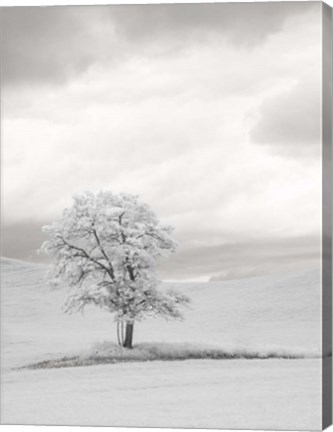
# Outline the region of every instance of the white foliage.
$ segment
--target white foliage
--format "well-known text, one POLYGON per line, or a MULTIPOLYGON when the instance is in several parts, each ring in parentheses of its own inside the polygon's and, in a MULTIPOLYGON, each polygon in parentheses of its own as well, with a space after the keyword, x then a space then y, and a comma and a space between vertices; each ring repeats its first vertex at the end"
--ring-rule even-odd
POLYGON ((114 194, 108 191, 103 191, 96 194, 88 192, 75 196, 73 206, 64 210, 61 220, 42 228, 50 237, 42 246, 40 251, 56 258, 56 263, 51 278, 53 283, 64 282, 74 288, 65 305, 65 311, 72 312, 82 310, 87 304, 94 304, 115 314, 115 320, 138 320, 147 315, 160 315, 166 318, 182 318, 180 306, 190 302, 187 297, 171 291, 163 292, 158 289, 160 283, 156 271, 156 259, 162 256, 166 256, 176 248, 176 243, 171 236, 173 230, 171 226, 162 225, 150 208, 135 196, 127 194, 114 194))

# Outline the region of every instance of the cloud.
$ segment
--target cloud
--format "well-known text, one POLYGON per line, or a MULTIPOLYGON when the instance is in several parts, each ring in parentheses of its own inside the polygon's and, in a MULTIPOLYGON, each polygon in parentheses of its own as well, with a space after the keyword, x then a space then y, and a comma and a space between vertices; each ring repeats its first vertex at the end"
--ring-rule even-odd
POLYGON ((126 39, 134 41, 143 40, 150 40, 156 37, 159 42, 163 42, 164 38, 180 39, 187 42, 191 39, 197 40, 201 38, 206 38, 212 34, 219 35, 236 44, 248 46, 256 45, 272 34, 281 30, 285 20, 288 16, 305 11, 315 6, 309 3, 301 5, 296 2, 284 3, 229 3, 154 5, 135 5, 128 7, 123 6, 109 9, 109 14, 117 23, 117 29, 126 39))
POLYGON ((60 84, 70 80, 94 67, 102 67, 124 61, 130 56, 139 56, 148 57, 167 54, 176 51, 187 51, 196 44, 221 40, 248 49, 261 43, 271 35, 282 30, 285 21, 290 17, 320 7, 314 2, 294 2, 282 3, 267 3, 194 4, 89 6, 73 7, 24 7, 3 9, 3 26, 2 61, 3 83, 7 86, 22 84, 31 85, 60 84))
POLYGON ((314 72, 311 77, 298 82, 290 90, 284 90, 272 97, 267 98, 262 104, 259 110, 259 120, 251 132, 251 137, 254 142, 269 147, 273 152, 285 155, 296 156, 307 156, 320 155, 321 131, 321 93, 320 80, 314 72))
POLYGON ((75 53, 73 41, 78 49, 80 41, 76 38, 78 28, 70 8, 64 14, 61 8, 24 7, 20 8, 7 8, 2 10, 3 16, 2 21, 3 25, 2 36, 3 40, 2 45, 3 53, 2 57, 3 65, 3 84, 14 83, 24 81, 32 84, 52 79, 61 80, 70 73, 82 68, 85 62, 80 56, 70 55, 71 51, 75 53))
MULTIPOLYGON (((291 111, 295 119, 299 108, 305 125, 312 124, 314 114, 309 104, 320 84, 320 3, 254 3, 196 5, 145 6, 129 6, 81 8, 28 8, 29 12, 12 10, 12 21, 6 20, 6 48, 13 56, 7 64, 7 86, 3 92, 2 169, 3 228, 6 232, 6 251, 29 259, 40 240, 39 226, 59 217, 63 208, 71 206, 71 195, 84 190, 109 189, 137 194, 154 209, 162 221, 176 226, 175 234, 181 245, 170 266, 162 267, 163 276, 208 277, 226 271, 230 275, 256 271, 261 259, 266 267, 264 254, 248 265, 247 259, 257 247, 274 258, 268 247, 260 245, 263 239, 282 253, 283 245, 277 245, 278 239, 314 238, 319 232, 321 224, 321 174, 320 157, 300 158, 288 148, 282 153, 280 139, 291 141, 282 126, 274 123, 282 105, 295 106, 291 111), (299 106, 295 99, 301 98, 303 105, 299 106), (237 252, 240 257, 237 268, 237 252)), ((305 263, 303 255, 285 242, 284 252, 292 264, 305 263)), ((303 131, 296 127, 292 139, 303 131)))

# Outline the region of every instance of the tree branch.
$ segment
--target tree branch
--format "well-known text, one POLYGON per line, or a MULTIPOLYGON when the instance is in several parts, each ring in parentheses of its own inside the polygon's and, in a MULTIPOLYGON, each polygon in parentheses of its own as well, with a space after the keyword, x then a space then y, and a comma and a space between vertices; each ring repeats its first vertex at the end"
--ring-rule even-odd
POLYGON ((161 237, 159 236, 155 233, 150 232, 146 232, 136 237, 136 239, 137 239, 141 238, 145 236, 149 236, 153 238, 162 242, 163 243, 165 243, 165 240, 161 237))
POLYGON ((103 269, 108 273, 112 280, 114 280, 114 275, 110 269, 100 262, 93 258, 83 249, 79 247, 73 245, 67 242, 63 237, 58 235, 57 237, 61 239, 66 246, 71 249, 76 250, 82 253, 83 257, 87 258, 89 260, 94 263, 98 266, 103 269))
POLYGON ((104 257, 108 263, 109 265, 112 281, 113 280, 115 279, 114 273, 114 270, 112 264, 103 247, 102 246, 96 230, 97 229, 93 229, 93 233, 97 243, 104 257))
MULTIPOLYGON (((119 224, 121 228, 122 225, 122 218, 125 214, 125 212, 124 212, 120 214, 118 218, 119 224)), ((121 233, 122 243, 124 244, 126 241, 126 237, 122 230, 121 229, 121 233)))

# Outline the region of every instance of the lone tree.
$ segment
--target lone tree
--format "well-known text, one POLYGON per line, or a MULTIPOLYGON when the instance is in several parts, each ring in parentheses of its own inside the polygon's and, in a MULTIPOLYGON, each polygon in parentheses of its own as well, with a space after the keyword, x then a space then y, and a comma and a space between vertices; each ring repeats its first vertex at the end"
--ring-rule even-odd
POLYGON ((73 207, 64 210, 62 219, 42 228, 50 237, 42 246, 40 251, 55 257, 56 261, 50 280, 56 285, 63 281, 74 289, 65 304, 65 312, 82 311, 86 305, 93 304, 115 314, 118 344, 132 349, 134 322, 148 315, 152 315, 178 319, 182 318, 181 308, 190 302, 187 297, 174 291, 160 289, 156 268, 156 262, 159 257, 167 255, 175 250, 176 242, 171 238, 172 227, 161 224, 150 208, 135 196, 127 194, 115 194, 109 191, 103 191, 96 194, 88 192, 75 196, 73 207))

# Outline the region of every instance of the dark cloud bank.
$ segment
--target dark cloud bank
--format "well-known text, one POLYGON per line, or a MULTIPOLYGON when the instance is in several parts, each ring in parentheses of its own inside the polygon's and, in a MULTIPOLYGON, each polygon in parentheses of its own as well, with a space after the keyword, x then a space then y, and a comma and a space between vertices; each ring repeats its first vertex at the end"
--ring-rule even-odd
POLYGON ((62 83, 88 70, 91 66, 120 61, 130 55, 137 55, 138 47, 141 55, 156 55, 161 51, 165 53, 176 50, 187 49, 191 46, 211 38, 227 41, 236 46, 249 49, 264 41, 271 35, 281 30, 286 19, 294 15, 319 6, 317 2, 268 2, 264 3, 188 4, 90 6, 72 7, 35 7, 3 8, 2 50, 3 70, 3 83, 7 86, 28 84, 33 85, 62 83))
POLYGON ((311 157, 316 154, 319 155, 321 136, 321 93, 320 82, 317 83, 310 79, 299 82, 289 90, 285 91, 279 95, 268 99, 262 104, 260 111, 261 116, 258 122, 251 132, 251 138, 256 143, 269 147, 273 152, 285 155, 305 157, 311 157))

